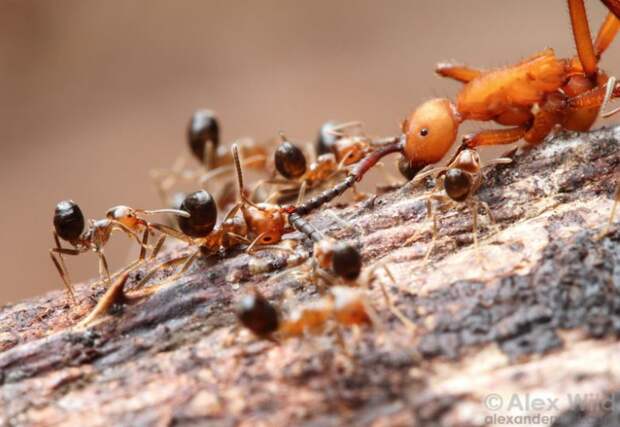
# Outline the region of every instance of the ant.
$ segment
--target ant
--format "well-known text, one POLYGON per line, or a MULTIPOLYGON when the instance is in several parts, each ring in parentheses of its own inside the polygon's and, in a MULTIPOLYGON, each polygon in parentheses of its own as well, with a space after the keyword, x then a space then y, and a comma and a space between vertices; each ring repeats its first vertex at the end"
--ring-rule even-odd
POLYGON ((547 49, 512 66, 496 70, 485 71, 454 64, 438 64, 437 74, 465 83, 455 102, 444 98, 429 100, 416 109, 402 124, 402 134, 369 154, 355 165, 346 178, 332 188, 298 206, 287 207, 287 213, 304 215, 335 198, 362 179, 365 173, 388 154, 401 153, 408 163, 400 167, 411 177, 429 165, 440 161, 455 143, 459 125, 465 120, 494 121, 510 128, 485 130, 464 138, 464 146, 471 149, 479 146, 508 144, 523 139, 530 145, 538 144, 558 126, 567 130, 586 131, 592 126, 606 100, 613 97, 620 97, 620 87, 598 68, 598 61, 617 33, 620 22, 610 1, 604 2, 611 10, 601 27, 593 45, 591 38, 583 0, 568 0, 569 10, 578 56, 570 59, 557 58, 552 49, 547 49))
POLYGON ((486 212, 491 222, 495 225, 495 220, 487 203, 476 199, 475 194, 482 183, 483 175, 483 168, 497 164, 507 164, 513 161, 509 158, 498 158, 490 161, 482 166, 478 152, 472 149, 464 149, 457 153, 454 159, 445 167, 434 168, 417 176, 414 181, 419 181, 429 176, 434 176, 436 183, 433 193, 427 199, 427 216, 433 220, 432 239, 423 261, 427 261, 431 254, 436 242, 438 234, 438 225, 437 218, 432 209, 432 201, 450 201, 454 203, 467 205, 472 215, 473 240, 477 255, 480 260, 477 234, 478 222, 478 207, 482 206, 486 212), (446 194, 436 194, 443 189, 446 194))
POLYGON ((136 239, 141 248, 138 260, 131 266, 136 265, 145 258, 149 233, 151 228, 163 233, 175 234, 170 232, 166 226, 146 221, 139 215, 148 215, 160 213, 169 213, 184 217, 188 213, 172 209, 150 210, 134 209, 127 206, 119 206, 109 209, 104 220, 90 220, 87 228, 84 215, 78 204, 71 200, 66 200, 58 203, 54 212, 53 222, 54 226, 53 235, 56 247, 50 249, 50 256, 62 279, 66 289, 72 301, 75 302, 75 296, 67 268, 62 254, 75 256, 91 250, 96 253, 99 259, 99 269, 101 280, 107 283, 111 280, 108 264, 103 249, 113 231, 119 230, 136 239), (61 244, 61 240, 68 242, 73 248, 64 248, 61 244), (144 229, 142 239, 136 234, 144 229))
MULTIPOLYGON (((172 198, 169 192, 179 178, 195 182, 200 185, 204 185, 213 179, 232 172, 233 166, 233 160, 228 149, 220 145, 220 125, 215 112, 208 110, 198 110, 192 116, 187 126, 186 137, 190 151, 203 167, 194 169, 186 168, 186 158, 183 154, 177 159, 170 170, 154 170, 150 173, 155 182, 159 194, 164 204, 169 205, 172 198)), ((243 139, 239 144, 241 150, 244 155, 245 161, 244 166, 258 170, 265 169, 266 153, 264 148, 258 145, 252 139, 243 139)), ((222 200, 226 197, 226 191, 222 191, 222 200)))
POLYGON ((334 286, 329 289, 329 293, 317 301, 302 307, 290 316, 283 318, 275 307, 257 291, 242 297, 236 311, 237 317, 243 326, 247 328, 257 336, 277 342, 278 338, 283 339, 300 336, 307 332, 314 333, 320 333, 330 321, 343 326, 366 325, 371 325, 373 316, 371 309, 361 294, 357 289, 344 286, 334 286))

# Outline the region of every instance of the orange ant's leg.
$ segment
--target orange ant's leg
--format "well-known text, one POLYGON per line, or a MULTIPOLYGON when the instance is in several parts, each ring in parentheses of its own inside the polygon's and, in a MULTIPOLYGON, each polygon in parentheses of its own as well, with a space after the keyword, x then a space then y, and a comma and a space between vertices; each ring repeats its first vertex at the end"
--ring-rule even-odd
POLYGON ((584 0, 568 0, 568 4, 572 27, 573 34, 579 58, 585 73, 590 77, 595 76, 598 71, 597 60, 595 53, 584 3, 584 0))
MULTIPOLYGON (((594 47, 596 54, 598 58, 602 55, 609 46, 613 40, 616 36, 618 31, 620 28, 620 19, 612 12, 610 12, 601 26, 598 33, 594 43, 594 47)), ((620 6, 620 0, 618 2, 620 6)))
POLYGON ((605 85, 599 86, 573 97, 568 100, 568 110, 577 110, 594 108, 599 107, 605 102, 606 98, 615 98, 620 97, 620 84, 615 84, 615 79, 610 78, 608 84, 612 84, 614 85, 613 89, 609 88, 605 85))
POLYGON ((613 14, 620 19, 620 0, 602 0, 602 1, 613 14))
POLYGON ((481 75, 482 71, 477 69, 471 68, 464 65, 455 64, 449 63, 438 63, 435 68, 435 72, 440 76, 452 79, 463 83, 467 83, 481 75))
POLYGON ((465 136, 462 141, 467 148, 473 148, 481 146, 494 145, 504 145, 513 143, 524 137, 527 131, 526 127, 510 127, 512 128, 484 130, 472 135, 465 136))

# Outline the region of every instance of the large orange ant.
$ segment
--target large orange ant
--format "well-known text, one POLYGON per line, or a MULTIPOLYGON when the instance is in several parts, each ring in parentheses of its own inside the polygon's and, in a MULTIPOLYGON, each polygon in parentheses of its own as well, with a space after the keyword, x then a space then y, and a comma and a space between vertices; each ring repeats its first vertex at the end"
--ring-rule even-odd
MULTIPOLYGON (((186 137, 190 151, 196 160, 200 161, 201 167, 194 169, 186 167, 186 157, 181 154, 170 170, 155 170, 150 173, 155 181, 158 192, 164 204, 171 205, 170 191, 179 178, 190 181, 202 186, 207 184, 211 179, 233 172, 233 160, 229 150, 225 147, 220 145, 220 125, 215 112, 208 110, 198 110, 192 116, 187 127, 186 137)), ((258 170, 264 169, 267 157, 265 148, 257 144, 252 139, 244 139, 237 142, 245 159, 244 166, 258 170)), ((224 193, 221 198, 226 198, 224 193)))
POLYGON ((591 127, 607 99, 620 96, 620 85, 615 85, 615 79, 609 79, 598 67, 598 61, 615 36, 620 26, 615 2, 605 1, 611 11, 603 23, 593 45, 591 38, 583 0, 568 0, 570 15, 578 56, 570 59, 557 58, 552 49, 547 49, 515 65, 497 70, 485 71, 454 64, 441 64, 436 68, 439 74, 464 83, 455 103, 445 98, 429 100, 409 115, 402 125, 402 135, 384 146, 372 152, 354 166, 346 178, 334 187, 298 206, 288 207, 289 221, 294 227, 298 217, 306 214, 338 196, 363 178, 364 174, 383 157, 392 153, 401 153, 406 160, 401 169, 413 176, 427 166, 441 160, 455 143, 459 125, 466 120, 493 121, 510 127, 502 129, 484 130, 464 139, 464 146, 471 148, 487 145, 509 144, 523 139, 529 144, 538 144, 558 126, 564 129, 584 131, 591 127))
POLYGON ((160 232, 175 235, 165 226, 147 221, 140 216, 161 213, 169 213, 184 217, 188 213, 172 209, 150 210, 135 209, 125 206, 119 206, 109 209, 104 220, 90 220, 87 228, 85 218, 78 204, 70 200, 66 200, 58 203, 55 209, 53 221, 54 225, 53 235, 56 246, 50 250, 50 256, 62 279, 70 298, 75 301, 73 287, 62 255, 70 255, 74 256, 91 250, 96 253, 99 259, 99 273, 102 281, 109 283, 111 278, 108 265, 103 248, 108 241, 113 231, 118 230, 135 239, 140 246, 140 255, 134 266, 145 258, 150 230, 155 229, 160 232), (73 248, 64 248, 61 244, 61 239, 69 243, 73 248), (138 233, 143 230, 142 240, 138 237, 138 233))

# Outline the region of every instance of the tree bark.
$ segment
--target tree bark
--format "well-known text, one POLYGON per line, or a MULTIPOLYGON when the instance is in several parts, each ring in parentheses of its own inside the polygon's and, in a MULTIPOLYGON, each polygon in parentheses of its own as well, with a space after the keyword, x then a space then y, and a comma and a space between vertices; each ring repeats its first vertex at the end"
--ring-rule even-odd
MULTIPOLYGON (((539 146, 516 154, 512 164, 490 168, 476 197, 488 204, 497 222, 497 230, 481 209, 479 217, 480 261, 472 242, 472 217, 466 206, 443 206, 436 212, 440 221, 438 241, 427 264, 423 259, 430 241, 432 223, 426 216, 426 187, 408 185, 352 205, 336 205, 307 217, 323 234, 359 242, 368 271, 376 261, 387 263, 397 282, 393 283, 378 269, 367 295, 380 320, 373 328, 343 331, 344 346, 338 344, 334 333, 289 340, 281 344, 258 340, 238 327, 231 307, 244 292, 256 287, 271 301, 285 300, 291 306, 318 298, 318 289, 310 280, 308 262, 283 270, 287 253, 264 251, 255 256, 268 263, 272 273, 252 274, 255 258, 240 251, 201 259, 189 272, 170 282, 171 269, 164 270, 146 285, 154 291, 148 296, 135 285, 150 266, 188 250, 178 245, 129 275, 126 300, 85 331, 74 327, 106 290, 94 282, 77 286, 78 305, 70 306, 61 290, 0 309, 0 379, 3 398, 0 413, 5 425, 309 425, 437 425, 456 426, 511 425, 499 416, 548 416, 538 425, 619 425, 620 414, 620 368, 617 363, 620 352, 620 231, 616 225, 600 238, 611 208, 619 150, 620 127, 581 134, 563 134, 539 146), (377 283, 385 283, 396 306, 416 327, 407 327, 388 310, 377 283), (588 394, 594 401, 577 406, 575 399, 588 394), (531 402, 542 398, 542 407, 531 402)), ((297 251, 302 258, 310 256, 307 245, 299 244, 297 251)), ((536 425, 531 419, 511 419, 513 423, 536 425)))

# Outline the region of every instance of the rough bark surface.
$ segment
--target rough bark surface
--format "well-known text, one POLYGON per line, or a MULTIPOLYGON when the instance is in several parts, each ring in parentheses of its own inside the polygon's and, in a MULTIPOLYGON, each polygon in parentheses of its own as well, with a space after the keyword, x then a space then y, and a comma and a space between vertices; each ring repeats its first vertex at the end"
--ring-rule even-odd
MULTIPOLYGON (((620 127, 583 134, 567 134, 516 155, 513 164, 491 168, 477 197, 488 203, 497 220, 498 230, 481 214, 479 263, 472 243, 471 216, 464 206, 447 206, 439 211, 441 223, 439 238, 429 263, 422 262, 431 237, 431 223, 426 217, 425 196, 428 189, 403 187, 354 205, 329 208, 351 226, 345 227, 324 210, 308 217, 321 232, 339 238, 358 239, 367 267, 379 260, 388 262, 397 282, 394 286, 379 271, 367 294, 381 321, 375 328, 344 332, 344 348, 337 343, 334 334, 290 340, 280 345, 258 340, 238 328, 231 308, 240 295, 255 286, 274 302, 291 293, 299 303, 317 298, 318 288, 310 282, 308 264, 282 270, 285 255, 263 251, 258 257, 268 261, 273 272, 250 276, 251 256, 239 252, 203 259, 179 280, 165 281, 172 271, 164 271, 147 286, 161 284, 152 295, 140 298, 135 284, 148 266, 135 271, 127 283, 129 299, 86 331, 73 327, 92 307, 105 290, 95 283, 78 285, 79 305, 69 307, 61 290, 0 309, 0 417, 5 425, 296 425, 444 425, 449 426, 510 425, 497 417, 539 415, 555 417, 555 426, 620 425, 620 367, 620 230, 615 226, 601 239, 596 238, 609 214, 615 181, 614 172, 620 162, 620 127), (376 281, 385 282, 396 305, 415 325, 415 329, 405 327, 387 308, 376 281), (603 404, 577 405, 568 397, 590 393, 603 404), (557 402, 540 410, 523 402, 536 396, 557 402), (497 410, 489 400, 491 392, 504 401, 497 410), (516 395, 522 405, 507 405, 516 395)), ((170 248, 157 262, 187 249, 170 248)), ((537 425, 521 419, 520 425, 537 425)))

